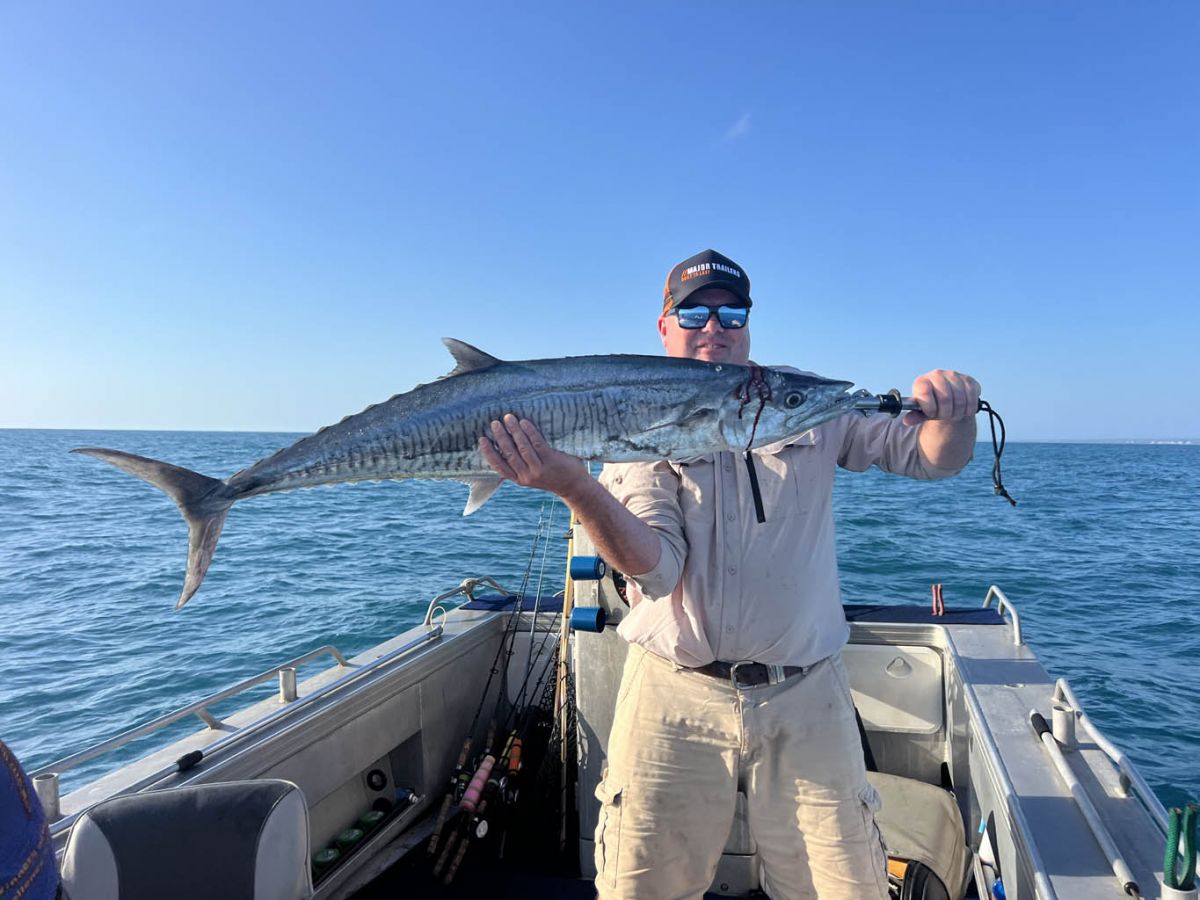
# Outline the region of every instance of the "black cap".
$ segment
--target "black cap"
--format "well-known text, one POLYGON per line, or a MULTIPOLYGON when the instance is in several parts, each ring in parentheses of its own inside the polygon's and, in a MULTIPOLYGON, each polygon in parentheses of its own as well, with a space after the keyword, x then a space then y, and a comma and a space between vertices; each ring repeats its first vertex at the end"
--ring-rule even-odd
POLYGON ((673 268, 669 274, 664 291, 663 313, 682 305, 688 296, 698 290, 706 288, 719 288, 730 291, 744 301, 748 307, 752 305, 750 294, 750 281, 741 266, 719 252, 709 249, 688 258, 673 268))

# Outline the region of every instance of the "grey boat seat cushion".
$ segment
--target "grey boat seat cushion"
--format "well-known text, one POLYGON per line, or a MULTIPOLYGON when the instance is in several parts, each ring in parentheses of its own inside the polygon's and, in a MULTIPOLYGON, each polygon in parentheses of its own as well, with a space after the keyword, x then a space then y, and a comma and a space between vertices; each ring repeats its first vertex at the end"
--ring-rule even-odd
POLYGON ((64 852, 62 871, 64 886, 71 900, 202 900, 295 900, 312 896, 308 811, 303 794, 297 786, 281 779, 208 784, 103 800, 83 813, 73 826, 64 852))
POLYGON ((868 779, 880 795, 882 805, 876 819, 889 855, 922 863, 939 877, 951 900, 960 900, 965 894, 969 860, 964 823, 954 795, 940 787, 912 779, 876 772, 868 772, 868 779))

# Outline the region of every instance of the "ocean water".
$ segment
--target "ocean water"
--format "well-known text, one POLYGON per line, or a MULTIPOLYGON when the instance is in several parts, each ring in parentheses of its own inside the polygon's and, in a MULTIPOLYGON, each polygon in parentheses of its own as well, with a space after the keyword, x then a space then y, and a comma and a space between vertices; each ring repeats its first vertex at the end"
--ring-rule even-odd
MULTIPOLYGON (((430 599, 470 576, 489 575, 512 588, 527 574, 551 593, 562 585, 567 512, 545 495, 507 485, 475 516, 460 516, 467 492, 460 484, 410 481, 346 485, 254 498, 232 509, 212 567, 199 592, 181 612, 174 609, 186 558, 186 528, 174 505, 153 488, 98 461, 67 452, 75 446, 106 446, 165 460, 222 477, 295 440, 285 433, 0 431, 0 736, 32 770, 327 643, 351 655, 419 622, 430 599), (534 546, 538 527, 549 539, 534 546)), ((1011 443, 1004 455, 1005 483, 1020 505, 1014 509, 991 493, 991 446, 981 443, 969 469, 950 482, 920 483, 878 473, 839 473, 835 499, 844 596, 848 602, 928 604, 932 582, 943 582, 946 606, 979 606, 990 584, 998 584, 1021 611, 1024 635, 1053 676, 1067 676, 1093 720, 1127 751, 1166 804, 1200 797, 1200 593, 1193 563, 1200 558, 1200 446, 1011 443)), ((67 790, 114 762, 145 752, 146 739, 64 778, 67 790)), ((195 729, 194 717, 164 733, 157 743, 195 729)))

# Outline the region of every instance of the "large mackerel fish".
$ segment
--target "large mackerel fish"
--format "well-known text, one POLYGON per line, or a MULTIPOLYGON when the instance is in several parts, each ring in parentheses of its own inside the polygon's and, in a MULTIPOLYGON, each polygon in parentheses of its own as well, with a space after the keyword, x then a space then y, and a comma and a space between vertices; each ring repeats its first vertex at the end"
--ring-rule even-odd
POLYGON ((458 340, 444 339, 458 365, 451 373, 328 426, 222 480, 163 462, 111 449, 81 448, 74 451, 104 460, 158 487, 174 499, 189 526, 187 573, 177 607, 182 607, 199 588, 211 561, 229 509, 237 501, 258 495, 331 483, 410 478, 461 480, 471 486, 464 516, 480 508, 504 481, 486 463, 478 449, 479 437, 490 434, 489 423, 510 412, 533 422, 553 448, 590 461, 619 462, 685 459, 723 450, 745 450, 793 436, 852 409, 851 383, 791 371, 654 356, 608 355, 505 362, 458 340))

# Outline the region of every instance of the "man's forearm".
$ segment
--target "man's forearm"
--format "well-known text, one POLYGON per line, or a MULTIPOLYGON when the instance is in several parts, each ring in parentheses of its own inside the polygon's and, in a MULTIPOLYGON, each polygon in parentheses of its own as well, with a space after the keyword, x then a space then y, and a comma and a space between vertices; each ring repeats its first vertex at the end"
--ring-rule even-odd
POLYGON ((977 434, 975 417, 954 420, 932 420, 922 423, 918 439, 923 455, 934 466, 944 469, 959 469, 969 461, 973 453, 977 434))
POLYGON ((661 544, 658 534, 613 497, 598 481, 589 476, 575 483, 560 495, 587 531, 602 558, 623 573, 631 575, 643 574, 657 567, 661 554, 661 544))

